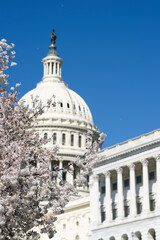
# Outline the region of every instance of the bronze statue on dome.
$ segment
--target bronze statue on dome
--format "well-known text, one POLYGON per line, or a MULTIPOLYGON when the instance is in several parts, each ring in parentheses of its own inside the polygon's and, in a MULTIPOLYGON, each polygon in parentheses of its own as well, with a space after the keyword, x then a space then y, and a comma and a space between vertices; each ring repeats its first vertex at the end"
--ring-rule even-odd
POLYGON ((53 28, 51 35, 51 43, 55 44, 56 38, 55 30, 53 28))

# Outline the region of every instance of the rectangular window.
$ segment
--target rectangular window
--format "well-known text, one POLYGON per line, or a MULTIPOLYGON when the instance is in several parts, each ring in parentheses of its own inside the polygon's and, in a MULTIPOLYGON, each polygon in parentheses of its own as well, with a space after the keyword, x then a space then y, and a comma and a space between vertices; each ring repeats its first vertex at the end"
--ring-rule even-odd
POLYGON ((154 180, 155 178, 155 172, 150 172, 149 175, 149 180, 154 180))
POLYGON ((113 183, 112 185, 112 189, 113 191, 117 190, 117 183, 113 183))
POLYGON ((124 208, 125 212, 125 217, 128 217, 130 213, 130 209, 129 206, 125 206, 124 208))
POLYGON ((53 144, 56 144, 57 138, 57 134, 55 132, 53 135, 53 144))
POLYGON ((101 222, 104 222, 105 220, 105 212, 103 210, 101 213, 101 222))
POLYGON ((136 179, 136 183, 138 184, 142 183, 142 176, 140 175, 141 176, 137 176, 136 179))
POLYGON ((71 146, 74 146, 74 136, 75 135, 71 134, 71 146))
POLYGON ((113 219, 114 221, 117 217, 117 209, 115 208, 113 208, 112 212, 113 216, 113 219))
POLYGON ((143 203, 139 202, 137 204, 137 214, 141 214, 142 210, 142 204, 143 203))
POLYGON ((82 137, 80 135, 78 141, 78 146, 81 148, 82 137))
POLYGON ((101 194, 105 194, 105 186, 102 186, 101 189, 101 194))
POLYGON ((65 145, 66 140, 66 136, 63 132, 62 137, 62 145, 65 145))
POLYGON ((155 209, 155 201, 156 200, 152 199, 150 201, 150 211, 154 211, 155 209))
POLYGON ((124 187, 129 187, 129 179, 125 179, 127 180, 124 180, 124 187))

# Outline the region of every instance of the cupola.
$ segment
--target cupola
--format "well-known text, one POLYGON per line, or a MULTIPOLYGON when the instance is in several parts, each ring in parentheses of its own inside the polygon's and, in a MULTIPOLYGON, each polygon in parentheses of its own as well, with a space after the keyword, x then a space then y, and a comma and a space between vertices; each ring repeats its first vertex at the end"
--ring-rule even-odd
POLYGON ((56 46, 55 44, 56 40, 56 36, 54 28, 51 34, 51 43, 49 47, 49 51, 46 57, 42 59, 44 70, 43 81, 62 81, 61 72, 61 66, 63 62, 63 61, 58 55, 56 51, 56 46))

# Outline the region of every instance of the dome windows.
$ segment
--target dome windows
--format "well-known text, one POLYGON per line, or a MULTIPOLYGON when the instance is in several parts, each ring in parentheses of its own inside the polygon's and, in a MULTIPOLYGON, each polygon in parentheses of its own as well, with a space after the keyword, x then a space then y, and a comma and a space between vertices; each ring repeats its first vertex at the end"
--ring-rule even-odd
POLYGON ((66 134, 64 132, 62 135, 62 145, 65 145, 66 143, 66 134))
POLYGON ((53 135, 53 144, 56 144, 57 140, 57 134, 55 132, 53 135))
POLYGON ((78 142, 78 147, 81 148, 82 142, 82 137, 83 136, 79 135, 78 142))
POLYGON ((67 104, 67 108, 70 108, 70 106, 68 102, 67 104))
POLYGON ((74 146, 74 136, 75 135, 71 134, 71 146, 74 146))

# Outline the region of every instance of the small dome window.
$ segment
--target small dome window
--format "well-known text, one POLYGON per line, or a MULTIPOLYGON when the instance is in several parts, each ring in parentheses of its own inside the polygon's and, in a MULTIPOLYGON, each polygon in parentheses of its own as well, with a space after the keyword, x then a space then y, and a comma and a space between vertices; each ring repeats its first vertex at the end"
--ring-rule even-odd
POLYGON ((78 145, 81 149, 82 141, 82 137, 80 135, 78 141, 78 145))
POLYGON ((53 135, 53 144, 56 144, 57 138, 57 134, 55 132, 53 135))
POLYGON ((63 103, 61 101, 60 103, 60 107, 63 107, 63 103))
POLYGON ((70 106, 68 102, 67 104, 67 108, 71 107, 70 106))
POLYGON ((48 138, 48 134, 46 133, 44 133, 44 139, 47 140, 48 138))
POLYGON ((73 107, 75 111, 76 109, 76 107, 74 103, 73 107))
POLYGON ((76 226, 79 226, 79 221, 76 221, 76 226))
POLYGON ((65 145, 66 141, 66 134, 64 132, 62 135, 62 145, 65 145))
POLYGON ((85 114, 85 108, 83 106, 83 110, 85 114))
POLYGON ((74 136, 75 135, 71 134, 71 146, 74 146, 74 136))
POLYGON ((81 107, 79 105, 79 111, 81 111, 81 107))

